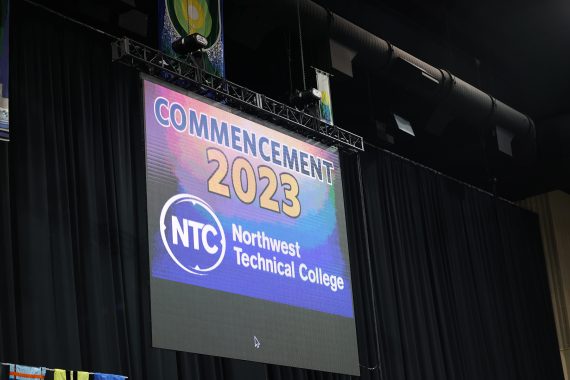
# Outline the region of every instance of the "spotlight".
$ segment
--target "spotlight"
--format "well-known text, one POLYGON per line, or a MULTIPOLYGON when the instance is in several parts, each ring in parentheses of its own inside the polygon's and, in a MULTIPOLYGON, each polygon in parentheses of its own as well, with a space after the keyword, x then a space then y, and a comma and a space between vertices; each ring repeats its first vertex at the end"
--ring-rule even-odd
POLYGON ((306 107, 314 104, 321 100, 322 95, 320 91, 314 88, 302 91, 297 91, 295 95, 293 96, 292 101, 293 104, 300 107, 306 107))
POLYGON ((208 41, 206 37, 198 33, 194 33, 183 37, 179 38, 172 43, 172 48, 174 52, 180 55, 184 55, 196 52, 204 48, 208 45, 208 41))

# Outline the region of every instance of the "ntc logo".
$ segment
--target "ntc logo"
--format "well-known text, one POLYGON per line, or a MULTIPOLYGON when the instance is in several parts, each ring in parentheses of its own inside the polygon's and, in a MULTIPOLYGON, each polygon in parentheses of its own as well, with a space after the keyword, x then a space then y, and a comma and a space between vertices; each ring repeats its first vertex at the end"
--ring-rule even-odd
POLYGON ((226 242, 224 232, 220 222, 211 208, 206 202, 195 196, 188 194, 179 194, 169 199, 163 207, 160 218, 160 226, 162 241, 168 253, 177 265, 187 272, 198 275, 205 275, 217 268, 222 262, 225 254, 226 242))

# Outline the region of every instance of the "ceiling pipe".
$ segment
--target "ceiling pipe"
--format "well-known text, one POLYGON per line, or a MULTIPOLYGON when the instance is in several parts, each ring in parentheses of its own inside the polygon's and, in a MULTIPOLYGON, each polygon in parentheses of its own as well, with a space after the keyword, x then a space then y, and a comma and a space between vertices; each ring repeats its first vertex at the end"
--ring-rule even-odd
MULTIPOLYGON (((535 150, 536 133, 534 123, 531 118, 507 105, 450 73, 446 70, 434 67, 321 6, 310 0, 300 0, 299 8, 304 30, 308 34, 326 33, 327 36, 356 51, 368 67, 396 82, 405 83, 411 90, 432 100, 437 105, 432 120, 428 121, 427 129, 436 134, 443 132, 448 122, 455 118, 468 121, 478 127, 489 128, 501 128, 508 131, 527 148, 535 150)), ((274 10, 280 6, 286 7, 283 11, 290 13, 296 10, 297 0, 282 0, 271 6, 274 10)))

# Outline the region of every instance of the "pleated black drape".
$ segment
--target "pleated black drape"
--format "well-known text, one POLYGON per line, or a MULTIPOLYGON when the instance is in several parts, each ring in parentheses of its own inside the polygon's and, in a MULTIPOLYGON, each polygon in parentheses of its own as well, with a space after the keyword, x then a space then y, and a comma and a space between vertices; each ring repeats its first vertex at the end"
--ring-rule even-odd
POLYGON ((370 149, 364 157, 363 172, 375 285, 379 305, 378 320, 382 334, 382 356, 387 379, 561 379, 562 375, 549 297, 538 223, 536 215, 389 154, 370 149))
MULTIPOLYGON (((344 376, 151 348, 142 109, 142 95, 137 72, 110 62, 110 39, 63 20, 23 2, 14 2, 11 51, 11 143, 0 147, 0 224, 0 360, 26 364, 119 373, 138 379, 340 379, 344 376)), ((562 379, 536 220, 534 215, 390 155, 372 149, 363 156, 343 156, 344 184, 362 378, 387 379, 562 379)))
POLYGON ((135 379, 222 378, 232 374, 232 367, 223 359, 151 349, 148 289, 148 264, 146 241, 142 120, 140 83, 136 73, 110 62, 110 40, 21 2, 13 2, 14 22, 12 26, 11 74, 13 79, 11 107, 13 139, 9 146, 9 191, 2 194, 2 219, 11 229, 3 232, 0 278, 2 300, 0 353, 2 360, 35 365, 126 374, 135 379))

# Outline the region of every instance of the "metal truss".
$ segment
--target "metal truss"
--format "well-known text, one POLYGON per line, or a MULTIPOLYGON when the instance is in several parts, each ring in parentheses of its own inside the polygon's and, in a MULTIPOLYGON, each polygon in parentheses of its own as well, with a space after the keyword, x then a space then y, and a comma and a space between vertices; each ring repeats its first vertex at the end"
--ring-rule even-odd
POLYGON ((113 60, 136 68, 143 72, 188 90, 201 94, 230 106, 245 110, 250 113, 322 142, 351 150, 360 151, 364 150, 363 138, 340 127, 323 122, 319 118, 236 84, 200 69, 197 65, 175 58, 127 38, 117 39, 112 44, 113 60))

